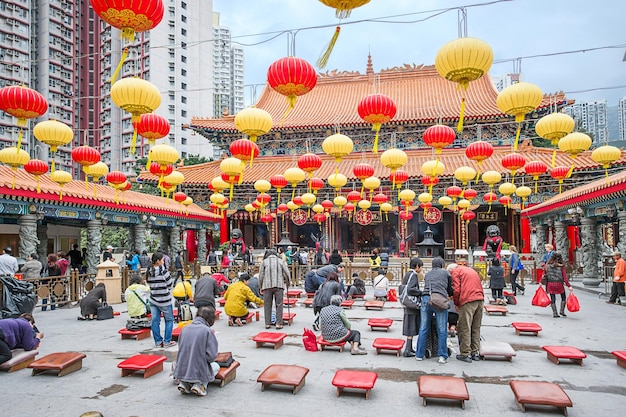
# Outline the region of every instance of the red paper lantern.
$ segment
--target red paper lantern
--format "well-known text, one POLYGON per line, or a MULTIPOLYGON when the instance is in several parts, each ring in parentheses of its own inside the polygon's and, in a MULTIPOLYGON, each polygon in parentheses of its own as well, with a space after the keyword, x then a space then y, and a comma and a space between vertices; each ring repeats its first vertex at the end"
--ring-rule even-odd
POLYGON ((126 181, 120 186, 120 190, 123 192, 130 190, 132 188, 132 184, 130 182, 126 181))
POLYGON ((226 173, 222 173, 221 176, 222 180, 229 184, 233 185, 238 183, 240 178, 240 175, 230 175, 226 173))
POLYGON ((162 0, 146 0, 142 1, 130 0, 90 0, 91 5, 97 15, 106 22, 122 31, 122 37, 130 42, 134 40, 135 36, 135 32, 143 32, 152 29, 158 25, 163 18, 164 8, 162 0))
POLYGON ((126 181, 127 177, 126 176, 123 172, 117 171, 110 171, 106 176, 106 181, 114 185, 118 186, 122 184, 126 181))
POLYGON ((508 208, 512 201, 512 198, 509 196, 504 195, 506 196, 501 196, 498 200, 499 203, 508 208))
POLYGON ((454 199, 460 197, 463 191, 461 187, 455 186, 451 186, 446 189, 446 195, 454 199))
POLYGON ((438 184, 439 182, 439 177, 435 177, 423 176, 421 177, 421 181, 423 185, 428 187, 432 187, 438 184))
POLYGON ((361 163, 356 165, 353 167, 353 172, 354 176, 360 179, 361 181, 374 175, 375 170, 374 169, 370 164, 365 163, 361 163))
POLYGON ((37 193, 40 193, 40 186, 39 177, 47 173, 49 168, 46 162, 36 159, 31 159, 24 165, 24 169, 29 173, 34 176, 37 184, 37 193))
POLYGON ((382 124, 388 122, 395 116, 397 109, 395 102, 390 98, 383 94, 371 94, 361 100, 358 105, 358 112, 360 117, 366 122, 372 124, 372 131, 376 132, 373 148, 375 154, 378 150, 378 143, 379 133, 382 124))
POLYGON ((317 213, 313 216, 313 220, 317 222, 317 223, 321 225, 325 220, 326 222, 326 214, 322 213, 317 213))
POLYGON ((280 175, 275 175, 270 178, 270 183, 277 191, 278 199, 279 205, 280 203, 280 195, 282 188, 286 187, 289 184, 284 176, 279 174, 280 175))
POLYGON ((432 203, 430 202, 422 202, 424 203, 420 203, 420 207, 423 209, 431 208, 432 207, 432 203))
POLYGON ((413 217, 413 213, 409 211, 400 211, 399 216, 401 220, 408 221, 412 219, 413 217))
POLYGON ((256 209, 262 208, 261 207, 261 203, 257 200, 256 200, 251 203, 251 205, 256 209))
POLYGON ((257 201, 263 206, 267 205, 271 200, 271 196, 269 194, 265 193, 261 193, 257 195, 256 201, 257 201))
MULTIPOLYGON (((17 85, 15 86, 7 86, 0 89, 0 109, 13 116, 18 119, 17 124, 21 127, 25 127, 27 119, 37 118, 46 113, 48 109, 48 104, 43 95, 36 91, 23 85, 17 85)), ((18 150, 21 148, 22 134, 22 130, 20 129, 17 146, 18 150)))
POLYGON ((232 142, 229 148, 230 152, 232 156, 243 161, 249 160, 249 166, 251 166, 254 158, 258 157, 259 153, 259 148, 257 144, 247 139, 239 139, 232 142))
POLYGON ((322 179, 318 178, 311 178, 308 182, 308 188, 313 191, 314 195, 315 194, 324 187, 324 182, 322 179))
POLYGON ((389 177, 390 180, 395 187, 399 190, 402 188, 403 184, 407 182, 409 177, 409 173, 405 171, 400 169, 395 170, 397 171, 391 173, 389 177))
POLYGON ((282 203, 278 205, 277 208, 278 213, 282 213, 280 214, 287 212, 289 209, 287 204, 283 203, 282 203))
POLYGON ((433 147, 435 150, 435 154, 439 155, 442 153, 442 149, 450 145, 455 141, 456 137, 456 133, 453 129, 448 126, 442 125, 434 125, 426 129, 423 135, 423 139, 426 145, 433 147))
POLYGON ((379 194, 374 195, 373 199, 374 203, 378 204, 379 205, 384 203, 388 201, 389 200, 388 196, 382 193, 377 193, 379 194))
POLYGON ((134 127, 137 132, 137 134, 147 139, 150 146, 154 145, 156 140, 160 139, 168 135, 170 131, 170 126, 168 121, 165 117, 152 113, 145 113, 140 116, 139 120, 133 123, 134 127))
POLYGON ((314 88, 317 82, 317 75, 314 67, 306 61, 300 58, 294 57, 286 57, 278 60, 271 64, 268 70, 267 76, 270 87, 282 95, 286 96, 288 104, 288 108, 282 119, 284 120, 289 112, 294 108, 298 96, 304 95, 314 88))
POLYGON ((478 194, 476 190, 469 188, 467 189, 465 189, 462 194, 463 197, 471 202, 473 198, 475 198, 478 194))
POLYGON ((538 177, 546 173, 548 169, 548 165, 540 161, 532 161, 527 163, 524 167, 526 174, 532 175, 535 182, 535 188, 534 192, 537 193, 537 185, 538 177))
POLYGON ((403 200, 399 202, 401 203, 400 204, 404 206, 408 209, 408 208, 412 206, 414 202, 413 200, 403 200))
POLYGON ((160 163, 156 162, 152 162, 150 165, 149 170, 153 175, 158 176, 166 176, 172 173, 174 168, 173 165, 161 165, 160 163))
POLYGON ((309 178, 312 178, 313 172, 320 168, 322 164, 322 160, 320 156, 312 153, 307 153, 300 156, 297 161, 298 167, 307 173, 309 178))
POLYGON ((355 206, 354 204, 349 202, 350 203, 348 203, 344 205, 344 209, 349 213, 350 213, 355 210, 355 206))
POLYGON ((322 208, 323 206, 326 211, 330 211, 334 206, 333 202, 327 199, 321 202, 322 208))
POLYGON ((85 145, 74 148, 71 153, 72 160, 80 165, 81 165, 85 174, 85 184, 87 188, 88 182, 88 174, 85 170, 86 167, 93 165, 100 161, 101 157, 100 152, 93 148, 85 145))
POLYGON ((298 206, 301 206, 305 203, 302 200, 301 196, 297 196, 293 198, 292 202, 298 206))
POLYGON ((498 200, 497 194, 492 192, 488 192, 483 195, 483 200, 489 204, 491 204, 496 201, 498 200))
POLYGON ((524 167, 526 162, 525 157, 518 153, 512 153, 505 155, 502 159, 501 163, 504 168, 511 171, 511 175, 514 176, 517 170, 524 167))
POLYGON ((568 178, 569 177, 571 173, 570 171, 570 167, 566 166, 558 166, 556 167, 551 169, 550 172, 551 177, 557 180, 558 180, 559 186, 559 193, 563 192, 562 191, 562 186, 564 179, 568 178))
POLYGON ((353 190, 348 193, 346 197, 348 201, 353 203, 357 203, 362 199, 361 197, 361 193, 355 190, 353 190))
POLYGON ((269 225, 269 223, 273 222, 273 218, 274 219, 272 215, 268 213, 261 216, 260 220, 265 223, 269 225))
POLYGON ((468 222, 474 219, 475 219, 476 215, 473 211, 467 210, 465 211, 464 211, 462 215, 462 219, 468 222))
POLYGON ((477 141, 471 143, 466 147, 465 152, 467 158, 476 161, 478 164, 479 168, 484 160, 492 156, 494 151, 493 147, 490 143, 483 141, 477 141))

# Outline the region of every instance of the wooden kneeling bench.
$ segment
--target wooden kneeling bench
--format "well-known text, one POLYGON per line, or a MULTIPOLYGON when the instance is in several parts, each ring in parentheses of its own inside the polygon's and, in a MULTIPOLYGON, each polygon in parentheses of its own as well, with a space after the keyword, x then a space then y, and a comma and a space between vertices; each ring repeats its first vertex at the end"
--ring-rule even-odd
POLYGON ((347 343, 346 341, 332 342, 327 341, 322 337, 324 336, 320 335, 317 340, 317 343, 321 346, 319 346, 321 351, 322 351, 327 347, 337 347, 339 348, 339 352, 343 352, 345 344, 347 343))
POLYGON ((276 384, 277 385, 283 385, 292 387, 292 391, 294 395, 305 385, 305 379, 310 369, 301 366, 293 365, 288 365, 276 364, 268 366, 257 378, 257 382, 261 382, 261 391, 264 391, 266 387, 276 384))
POLYGON ((547 352, 547 358, 554 363, 559 365, 559 359, 568 359, 577 364, 581 366, 583 365, 583 359, 587 357, 585 353, 579 350, 578 348, 569 346, 542 346, 542 349, 547 352))
POLYGON ((284 312, 283 315, 283 322, 291 326, 292 324, 293 326, 293 319, 295 318, 296 314, 297 313, 290 313, 284 312))
POLYGON ((373 332, 375 328, 379 328, 383 329, 387 332, 389 332, 389 329, 393 323, 393 319, 383 318, 372 318, 368 320, 368 325, 373 332))
POLYGON ((404 347, 405 342, 403 339, 391 338, 376 338, 372 345, 376 350, 377 355, 383 350, 390 350, 395 352, 398 357, 400 356, 402 348, 404 347))
POLYGON ((423 405, 427 406, 427 398, 446 399, 460 401, 462 410, 465 408, 465 401, 469 399, 469 394, 465 382, 462 378, 443 376, 427 375, 423 375, 418 377, 418 388, 419 396, 423 398, 423 405))
POLYGON ((508 309, 505 306, 501 305, 484 305, 485 310, 488 315, 495 314, 500 314, 504 316, 508 313, 508 309))
POLYGON ((283 342, 287 335, 286 333, 278 332, 261 332, 252 338, 256 343, 256 348, 260 347, 267 343, 273 345, 273 349, 277 349, 283 345, 283 342))
POLYGON ((49 371, 57 372, 57 376, 61 377, 81 369, 82 367, 82 359, 86 357, 85 354, 78 352, 58 352, 56 353, 52 353, 41 358, 29 364, 28 368, 33 368, 32 375, 37 375, 49 371))
POLYGON ((129 330, 124 328, 117 331, 121 336, 121 340, 129 339, 133 339, 140 340, 151 337, 151 328, 145 328, 138 330, 129 330))
POLYGON ((554 383, 537 381, 531 381, 511 380, 509 384, 515 396, 516 401, 522 411, 526 412, 526 405, 538 405, 553 406, 559 408, 567 417, 567 407, 572 407, 572 403, 570 398, 560 386, 554 383))
POLYGON ((369 399, 370 391, 373 389, 378 376, 376 372, 366 371, 338 370, 335 374, 331 384, 337 388, 336 395, 338 398, 344 389, 360 389, 365 390, 365 400, 369 399))
POLYGON ((214 383, 219 385, 220 389, 232 381, 236 378, 236 370, 241 364, 237 361, 233 361, 230 366, 226 367, 221 367, 219 371, 215 376, 215 380, 214 383))
POLYGON ((121 369, 121 376, 124 377, 139 371, 143 371, 143 377, 147 378, 161 372, 163 369, 163 362, 165 362, 167 358, 166 356, 158 355, 146 355, 140 354, 131 357, 119 363, 117 367, 121 369))
POLYGON ((364 303, 364 307, 368 310, 372 309, 383 310, 385 302, 384 301, 374 300, 369 300, 364 303))
POLYGON ((0 364, 0 371, 13 372, 28 367, 35 359, 35 358, 38 353, 37 349, 26 351, 23 349, 20 348, 11 350, 12 354, 12 358, 4 363, 0 364))
POLYGON ((623 368, 626 368, 626 351, 612 351, 614 352, 610 352, 615 356, 617 361, 617 365, 623 368))
POLYGON ((527 333, 534 334, 534 336, 538 336, 540 331, 542 331, 542 327, 539 324, 530 322, 513 322, 512 325, 515 329, 517 335, 521 335, 523 333, 527 333))
POLYGON ((483 359, 494 357, 498 357, 503 358, 511 362, 513 357, 517 355, 515 351, 510 344, 506 342, 496 341, 480 340, 479 355, 482 360, 483 359))

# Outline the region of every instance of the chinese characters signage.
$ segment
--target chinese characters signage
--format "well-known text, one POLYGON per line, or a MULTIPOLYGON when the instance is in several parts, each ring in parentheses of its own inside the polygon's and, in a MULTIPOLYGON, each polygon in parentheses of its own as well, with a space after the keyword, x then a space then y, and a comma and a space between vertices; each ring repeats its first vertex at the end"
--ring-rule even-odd
POLYGON ((490 222, 494 222, 498 220, 498 213, 496 212, 479 212, 478 215, 478 221, 485 222, 489 221, 490 222))
POLYGON ((356 222, 360 224, 361 225, 367 225, 371 223, 373 219, 373 215, 371 211, 367 210, 358 210, 355 216, 356 222))
POLYGON ((307 212, 301 209, 299 209, 292 212, 291 217, 292 222, 297 225, 300 226, 304 225, 307 221, 307 212))
POLYGON ((442 218, 442 214, 440 210, 434 207, 430 207, 425 209, 423 215, 425 221, 430 224, 436 224, 440 222, 442 218))

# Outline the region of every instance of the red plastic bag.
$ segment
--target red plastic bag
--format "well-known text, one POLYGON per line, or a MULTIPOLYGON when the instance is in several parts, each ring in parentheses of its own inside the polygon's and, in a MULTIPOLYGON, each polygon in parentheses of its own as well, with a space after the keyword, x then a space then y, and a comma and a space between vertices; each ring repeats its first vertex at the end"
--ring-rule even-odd
POLYGON ((398 301, 398 297, 397 294, 396 289, 389 289, 387 295, 387 300, 391 302, 395 302, 398 301))
POLYGON ((303 337, 303 342, 304 346, 307 351, 318 351, 318 347, 315 333, 311 330, 306 328, 304 328, 303 337))
POLYGON ((544 289, 542 285, 539 285, 532 300, 532 306, 546 307, 550 305, 551 301, 549 296, 544 289))
POLYGON ((570 292, 567 298, 566 303, 567 308, 569 312, 578 312, 580 309, 580 305, 578 300, 576 296, 571 292, 570 292))

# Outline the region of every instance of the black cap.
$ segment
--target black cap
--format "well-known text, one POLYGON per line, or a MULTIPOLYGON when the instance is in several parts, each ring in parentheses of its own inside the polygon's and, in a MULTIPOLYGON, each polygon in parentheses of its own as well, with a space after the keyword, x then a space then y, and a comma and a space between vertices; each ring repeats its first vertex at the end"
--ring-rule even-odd
POLYGON ((4 250, 4 252, 8 254, 12 254, 12 251, 11 247, 5 247, 4 250))

